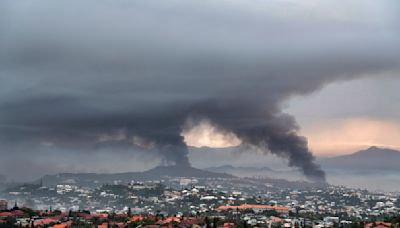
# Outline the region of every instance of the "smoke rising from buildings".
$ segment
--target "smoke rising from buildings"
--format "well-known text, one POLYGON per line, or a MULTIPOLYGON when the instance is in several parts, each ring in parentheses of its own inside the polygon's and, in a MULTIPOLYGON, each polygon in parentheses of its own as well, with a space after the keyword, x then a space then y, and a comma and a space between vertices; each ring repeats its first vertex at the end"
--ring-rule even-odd
POLYGON ((0 32, 0 57, 0 150, 2 161, 6 162, 22 155, 31 156, 32 148, 63 149, 92 153, 103 147, 120 148, 129 145, 135 150, 157 155, 166 164, 191 165, 187 157, 188 149, 181 135, 187 119, 208 120, 223 131, 235 134, 243 143, 287 159, 290 166, 297 167, 312 180, 324 181, 324 173, 314 161, 314 157, 307 147, 307 140, 297 134, 298 127, 293 117, 281 112, 282 104, 292 96, 309 94, 332 82, 376 75, 386 72, 397 72, 399 67, 399 27, 395 1, 371 1, 369 5, 356 1, 352 4, 339 6, 330 1, 312 6, 295 3, 233 1, 171 1, 147 0, 130 2, 124 1, 30 1, 18 2, 9 0, 0 2, 0 32))

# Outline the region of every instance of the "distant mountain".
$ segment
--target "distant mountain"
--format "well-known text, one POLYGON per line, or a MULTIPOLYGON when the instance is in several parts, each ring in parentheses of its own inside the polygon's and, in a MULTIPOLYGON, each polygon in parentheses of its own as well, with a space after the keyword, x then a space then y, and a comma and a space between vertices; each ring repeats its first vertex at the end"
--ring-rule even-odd
POLYGON ((365 150, 362 150, 349 155, 346 155, 329 158, 322 159, 319 161, 322 167, 326 169, 348 169, 365 171, 370 170, 391 170, 400 171, 400 151, 389 149, 381 148, 373 146, 365 150))
POLYGON ((149 178, 156 178, 161 176, 178 177, 187 177, 208 178, 232 178, 233 176, 225 173, 221 173, 213 172, 205 170, 187 166, 188 167, 168 166, 159 166, 141 173, 146 177, 149 178))
POLYGON ((240 166, 236 167, 231 165, 222 165, 224 166, 219 166, 206 168, 206 170, 214 172, 222 173, 226 173, 241 177, 261 176, 265 176, 266 174, 270 174, 276 171, 273 170, 268 167, 244 167, 240 166))
POLYGON ((91 186, 101 184, 112 183, 115 181, 129 182, 133 180, 138 181, 157 180, 161 180, 167 177, 184 177, 207 178, 235 178, 232 175, 224 173, 218 173, 199 169, 191 167, 179 166, 159 166, 152 169, 146 171, 140 172, 132 172, 120 173, 108 174, 86 173, 64 173, 53 175, 47 175, 42 178, 43 183, 46 185, 54 185, 62 183, 76 184, 86 186, 91 186))
POLYGON ((299 170, 292 169, 276 170, 265 166, 263 167, 242 166, 224 165, 220 166, 205 168, 209 171, 223 173, 227 173, 238 177, 247 178, 245 177, 252 178, 259 178, 280 179, 284 179, 290 181, 305 180, 304 176, 300 175, 302 174, 297 171, 299 170))

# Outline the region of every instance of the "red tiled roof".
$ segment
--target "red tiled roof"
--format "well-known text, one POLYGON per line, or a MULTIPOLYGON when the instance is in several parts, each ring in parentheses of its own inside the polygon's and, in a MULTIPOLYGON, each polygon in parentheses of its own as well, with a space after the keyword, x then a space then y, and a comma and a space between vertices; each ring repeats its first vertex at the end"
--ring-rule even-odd
POLYGON ((386 228, 391 227, 392 224, 388 222, 376 221, 378 222, 373 223, 369 223, 364 226, 366 228, 374 227, 379 228, 386 228))
POLYGON ((102 213, 100 214, 93 214, 92 217, 108 218, 108 214, 102 213))
POLYGON ((204 220, 193 217, 184 217, 182 222, 185 224, 189 225, 193 225, 202 223, 203 221, 204 220))
POLYGON ((225 228, 229 228, 236 227, 234 223, 224 223, 223 226, 225 228))
POLYGON ((139 215, 135 215, 130 217, 130 221, 136 222, 137 221, 141 221, 145 218, 144 217, 139 215))
POLYGON ((69 221, 64 223, 58 224, 53 226, 52 228, 67 228, 72 226, 72 221, 69 221))
POLYGON ((15 215, 10 212, 0 212, 0 217, 12 217, 15 215))
POLYGON ((59 221, 58 220, 51 218, 45 218, 43 219, 42 219, 34 221, 34 225, 37 226, 41 225, 45 225, 55 222, 59 221))
POLYGON ((97 226, 99 227, 96 228, 107 228, 108 226, 108 224, 107 223, 103 223, 97 226))
POLYGON ((164 221, 163 219, 161 223, 168 223, 175 222, 179 222, 182 220, 180 218, 176 217, 168 217, 164 219, 164 221))
POLYGON ((93 215, 85 213, 80 213, 79 212, 78 217, 89 219, 93 217, 93 215))

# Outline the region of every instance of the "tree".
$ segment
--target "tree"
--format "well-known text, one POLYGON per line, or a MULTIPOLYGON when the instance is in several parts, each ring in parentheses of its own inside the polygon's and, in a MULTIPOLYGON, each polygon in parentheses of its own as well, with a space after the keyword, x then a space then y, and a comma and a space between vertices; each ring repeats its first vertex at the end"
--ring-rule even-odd
POLYGON ((218 226, 218 219, 219 218, 215 217, 213 219, 213 228, 217 228, 218 226))
POLYGON ((206 228, 211 228, 211 226, 209 218, 206 216, 205 218, 206 228))

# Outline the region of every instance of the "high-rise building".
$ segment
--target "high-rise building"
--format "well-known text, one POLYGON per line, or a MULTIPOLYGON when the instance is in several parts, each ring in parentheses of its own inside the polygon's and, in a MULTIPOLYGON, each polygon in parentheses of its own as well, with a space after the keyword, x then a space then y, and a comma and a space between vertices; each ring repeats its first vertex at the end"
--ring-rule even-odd
POLYGON ((8 208, 8 202, 5 200, 1 200, 0 198, 0 211, 5 210, 9 209, 8 208))

